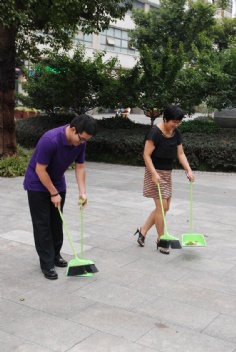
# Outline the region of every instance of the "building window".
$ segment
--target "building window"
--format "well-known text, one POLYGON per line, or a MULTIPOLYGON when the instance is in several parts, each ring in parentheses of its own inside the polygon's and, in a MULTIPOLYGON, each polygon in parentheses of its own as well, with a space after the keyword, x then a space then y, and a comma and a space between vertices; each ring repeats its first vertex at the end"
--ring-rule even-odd
POLYGON ((92 34, 85 34, 80 31, 78 32, 77 32, 74 39, 74 43, 78 43, 86 46, 87 47, 92 47, 92 43, 93 39, 92 34))
POLYGON ((133 48, 129 45, 129 41, 128 32, 129 31, 111 27, 101 33, 100 34, 100 49, 103 50, 115 51, 116 52, 134 55, 139 55, 138 51, 133 48))

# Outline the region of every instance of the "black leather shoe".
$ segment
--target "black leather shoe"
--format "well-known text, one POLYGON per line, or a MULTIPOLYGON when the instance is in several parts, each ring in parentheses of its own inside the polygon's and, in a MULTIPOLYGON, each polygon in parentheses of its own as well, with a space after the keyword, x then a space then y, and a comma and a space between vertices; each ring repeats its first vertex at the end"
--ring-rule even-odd
POLYGON ((66 261, 61 257, 62 258, 57 259, 59 258, 55 258, 54 263, 57 267, 66 267, 67 265, 67 261, 66 261))
POLYGON ((58 279, 58 275, 55 270, 56 269, 53 268, 49 269, 42 269, 42 271, 45 277, 46 278, 51 280, 58 279))

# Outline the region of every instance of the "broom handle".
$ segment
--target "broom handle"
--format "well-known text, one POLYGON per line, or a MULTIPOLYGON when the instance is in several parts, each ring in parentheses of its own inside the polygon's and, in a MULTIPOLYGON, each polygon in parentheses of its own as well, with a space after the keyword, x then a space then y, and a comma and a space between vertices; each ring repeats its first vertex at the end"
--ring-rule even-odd
POLYGON ((63 215, 60 209, 59 210, 59 206, 58 209, 60 216, 62 220, 63 225, 69 241, 73 252, 75 257, 77 258, 77 255, 73 244, 67 228, 63 215))
POLYGON ((81 229, 81 254, 80 254, 82 259, 83 259, 84 251, 84 232, 83 217, 83 210, 82 201, 80 202, 81 206, 80 209, 80 213, 81 229))
POLYGON ((191 235, 193 231, 192 218, 192 188, 193 190, 192 183, 193 183, 190 179, 190 233, 191 235))
POLYGON ((164 224, 166 234, 167 233, 168 233, 166 221, 165 216, 163 204, 161 192, 160 185, 159 181, 157 185, 158 186, 158 190, 160 201, 162 213, 164 224))

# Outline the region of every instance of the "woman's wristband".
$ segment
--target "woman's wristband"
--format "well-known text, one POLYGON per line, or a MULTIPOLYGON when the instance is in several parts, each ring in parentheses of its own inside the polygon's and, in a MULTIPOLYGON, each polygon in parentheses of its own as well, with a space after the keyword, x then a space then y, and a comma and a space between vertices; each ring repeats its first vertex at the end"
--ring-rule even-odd
POLYGON ((58 193, 51 195, 51 197, 54 197, 60 194, 58 193))

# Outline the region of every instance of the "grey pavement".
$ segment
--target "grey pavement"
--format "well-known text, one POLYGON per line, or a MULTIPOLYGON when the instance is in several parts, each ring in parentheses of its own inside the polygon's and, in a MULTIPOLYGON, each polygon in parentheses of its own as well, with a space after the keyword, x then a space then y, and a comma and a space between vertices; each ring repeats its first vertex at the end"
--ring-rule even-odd
MULTIPOLYGON (((7 352, 140 352, 236 352, 236 219, 235 215, 236 195, 236 174, 196 172, 196 181, 193 187, 193 232, 203 234, 207 242, 207 248, 186 248, 171 251, 170 255, 164 255, 157 251, 155 228, 150 230, 144 248, 139 247, 133 234, 144 222, 153 207, 153 200, 142 197, 143 168, 87 162, 87 193, 89 201, 84 213, 84 250, 85 258, 93 260, 100 271, 92 277, 66 277, 64 268, 57 268, 59 279, 52 281, 43 278, 33 241, 32 226, 25 192, 22 187, 23 178, 0 178, 0 259, 0 352, 7 352)), ((189 184, 182 169, 173 172, 173 198, 167 221, 169 233, 181 239, 181 233, 189 233, 189 184)), ((68 187, 64 215, 69 232, 79 254, 80 248, 80 216, 77 204, 78 193, 73 170, 66 173, 68 187)), ((66 234, 62 250, 63 257, 68 260, 74 258, 66 234)))

